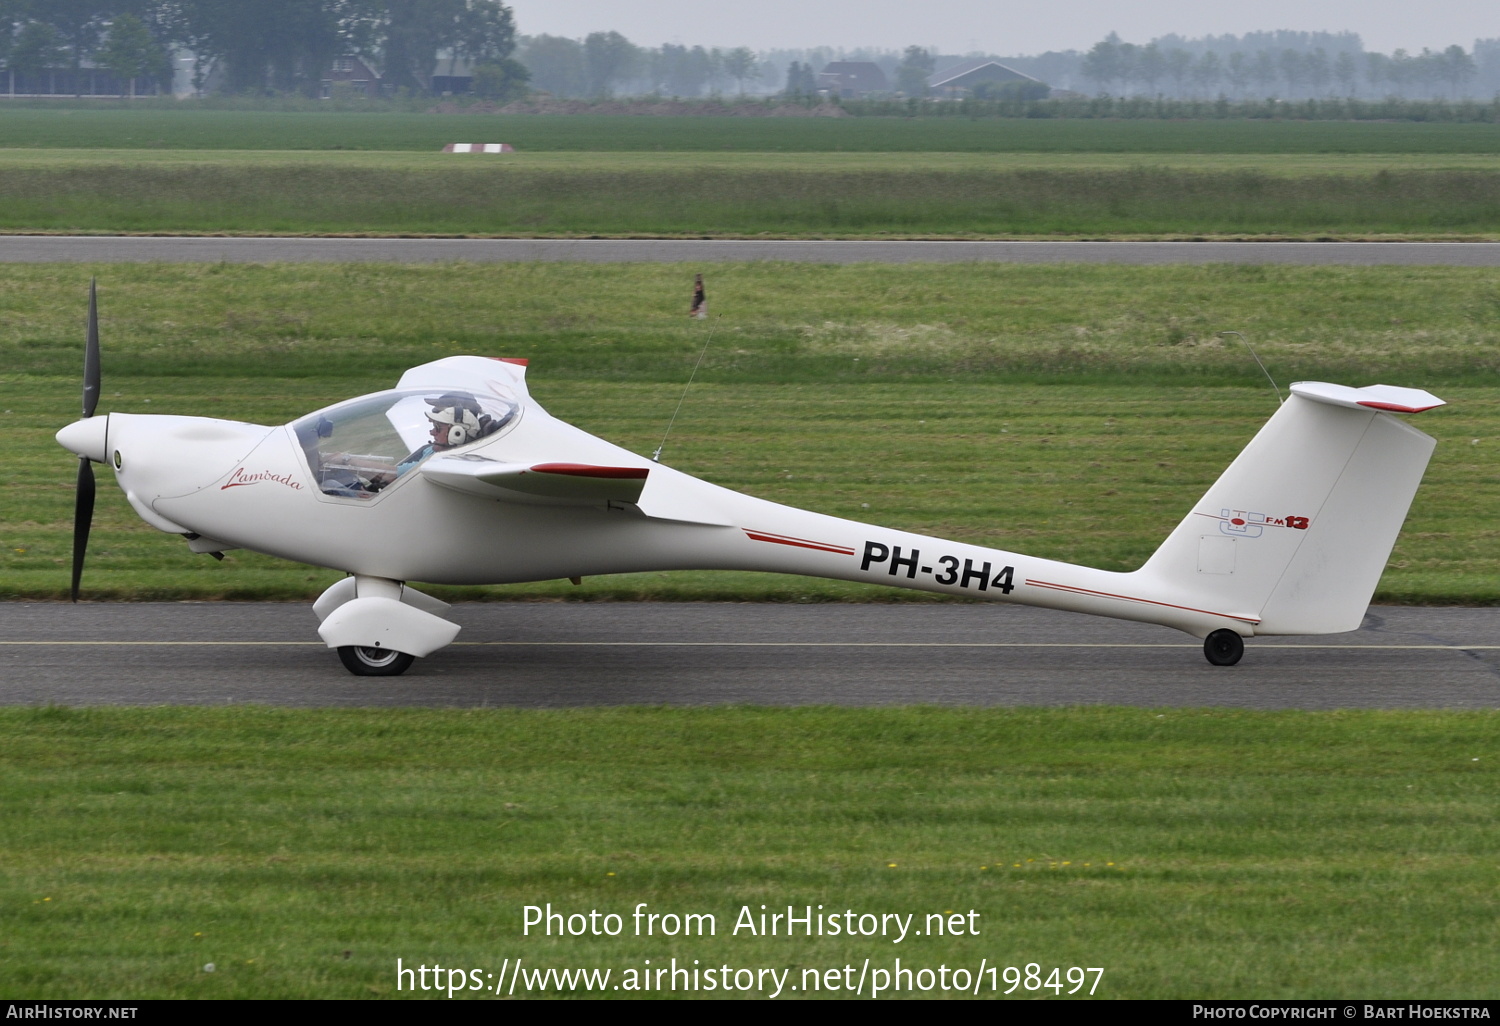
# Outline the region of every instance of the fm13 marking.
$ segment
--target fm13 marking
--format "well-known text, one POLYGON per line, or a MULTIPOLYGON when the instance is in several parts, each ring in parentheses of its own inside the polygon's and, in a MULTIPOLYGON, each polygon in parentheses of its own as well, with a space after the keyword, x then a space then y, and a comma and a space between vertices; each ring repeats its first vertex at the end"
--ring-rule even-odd
POLYGON ((864 546, 861 570, 870 571, 873 566, 885 565, 890 576, 904 575, 907 579, 915 579, 918 573, 931 576, 936 583, 943 585, 955 585, 984 592, 992 588, 1007 596, 1014 590, 1014 566, 1003 566, 996 571, 988 560, 977 565, 972 559, 943 555, 931 563, 924 563, 919 549, 903 550, 901 546, 889 546, 879 542, 867 541, 864 546))

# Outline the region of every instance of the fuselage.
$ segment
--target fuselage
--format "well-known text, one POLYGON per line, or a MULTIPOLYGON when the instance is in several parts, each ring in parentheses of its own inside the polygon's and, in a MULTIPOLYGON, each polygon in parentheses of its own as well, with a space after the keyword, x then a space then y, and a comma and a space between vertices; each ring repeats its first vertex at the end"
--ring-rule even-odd
POLYGON ((983 600, 1010 601, 1168 624, 1200 636, 1227 625, 1246 635, 1254 631, 1254 614, 1161 594, 1136 575, 1114 573, 866 524, 777 504, 713 485, 644 458, 552 417, 529 401, 505 430, 451 454, 524 465, 558 458, 613 467, 640 467, 649 475, 638 502, 567 505, 498 501, 441 487, 419 473, 405 473, 375 492, 329 491, 321 482, 296 425, 265 426, 197 418, 109 415, 109 462, 136 511, 158 529, 191 536, 196 550, 245 549, 370 577, 442 584, 501 584, 631 572, 704 569, 784 572, 921 590, 983 600))

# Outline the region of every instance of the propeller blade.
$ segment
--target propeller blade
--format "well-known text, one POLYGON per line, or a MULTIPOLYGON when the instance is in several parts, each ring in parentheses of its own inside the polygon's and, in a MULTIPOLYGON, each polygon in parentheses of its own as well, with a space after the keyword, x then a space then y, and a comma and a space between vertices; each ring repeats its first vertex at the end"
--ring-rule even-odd
POLYGON ((94 415, 100 393, 100 357, 96 289, 96 279, 91 279, 90 288, 88 321, 84 373, 82 417, 88 418, 94 415))
POLYGON ((72 601, 76 603, 79 597, 81 578, 95 500, 95 479, 90 460, 80 457, 76 493, 71 592, 72 601))

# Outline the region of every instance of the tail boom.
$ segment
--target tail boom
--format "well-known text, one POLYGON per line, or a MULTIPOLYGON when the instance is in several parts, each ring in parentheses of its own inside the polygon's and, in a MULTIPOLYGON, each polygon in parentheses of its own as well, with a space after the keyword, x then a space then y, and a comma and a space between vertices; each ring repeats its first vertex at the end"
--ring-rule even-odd
POLYGON ((1359 389, 1323 383, 1296 383, 1288 399, 1141 569, 1129 574, 1110 572, 842 520, 720 491, 717 498, 725 514, 695 554, 678 550, 698 568, 748 569, 802 574, 1061 609, 1170 626, 1202 638, 1223 628, 1244 635, 1336 633, 1359 627, 1436 442, 1395 416, 1444 404, 1422 390, 1375 386, 1359 389))
MULTIPOLYGON (((679 569, 727 569, 787 573, 918 590, 984 601, 1002 601, 1166 625, 1202 637, 1221 627, 1252 634, 1258 618, 1242 609, 1212 603, 1213 597, 1188 596, 1138 573, 1112 572, 837 518, 721 491, 717 497, 729 520, 747 526, 698 528, 696 542, 687 544, 679 528, 671 536, 679 569)), ((661 570, 661 549, 637 544, 631 550, 661 570)))

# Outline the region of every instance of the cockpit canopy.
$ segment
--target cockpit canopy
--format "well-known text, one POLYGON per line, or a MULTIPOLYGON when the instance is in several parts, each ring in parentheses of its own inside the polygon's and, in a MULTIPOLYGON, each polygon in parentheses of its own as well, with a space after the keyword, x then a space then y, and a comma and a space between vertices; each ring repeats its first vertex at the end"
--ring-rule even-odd
POLYGON ((300 418, 291 425, 306 456, 310 469, 324 494, 360 499, 372 497, 435 453, 452 451, 497 434, 514 421, 521 409, 515 398, 495 391, 478 393, 463 389, 394 389, 346 401, 300 418))

